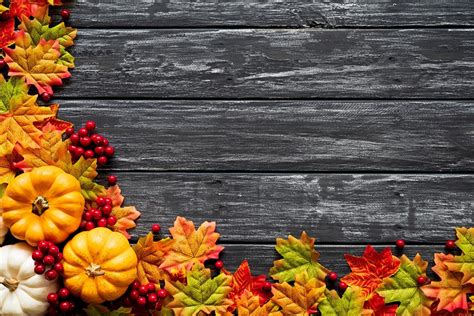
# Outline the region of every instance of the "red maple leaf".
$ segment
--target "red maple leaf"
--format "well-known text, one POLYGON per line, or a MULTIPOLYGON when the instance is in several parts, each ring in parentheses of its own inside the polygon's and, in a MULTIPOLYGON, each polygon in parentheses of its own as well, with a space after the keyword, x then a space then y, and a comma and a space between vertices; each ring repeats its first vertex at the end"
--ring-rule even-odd
POLYGON ((396 304, 392 304, 386 305, 383 297, 375 293, 374 294, 369 300, 365 302, 364 307, 365 309, 369 309, 373 311, 373 316, 396 316, 396 311, 398 307, 398 305, 396 304))
POLYGON ((0 48, 2 48, 6 46, 8 46, 13 43, 15 39, 14 30, 15 26, 15 22, 13 18, 11 18, 3 22, 0 21, 0 48))
POLYGON ((247 260, 243 260, 239 267, 233 275, 231 286, 232 286, 232 291, 228 296, 235 301, 241 296, 243 295, 246 290, 251 292, 255 295, 259 297, 261 305, 268 301, 271 296, 271 291, 265 291, 263 288, 265 282, 267 278, 266 275, 252 276, 250 268, 247 260))

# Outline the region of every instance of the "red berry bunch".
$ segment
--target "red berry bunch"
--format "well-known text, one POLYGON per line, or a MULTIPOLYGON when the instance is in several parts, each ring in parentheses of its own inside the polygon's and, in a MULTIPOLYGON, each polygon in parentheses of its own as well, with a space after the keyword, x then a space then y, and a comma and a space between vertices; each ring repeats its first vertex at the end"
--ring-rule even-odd
POLYGON ((88 209, 83 213, 81 228, 83 230, 91 230, 97 227, 111 227, 115 225, 117 221, 117 218, 111 214, 113 208, 112 201, 109 197, 98 197, 96 200, 97 207, 88 209))
POLYGON ((115 152, 114 147, 110 146, 107 138, 95 132, 96 124, 94 121, 87 121, 84 127, 80 128, 76 133, 73 127, 66 129, 66 136, 70 138, 71 143, 69 146, 69 151, 75 161, 82 156, 87 159, 96 158, 99 165, 104 165, 108 163, 109 159, 113 157, 115 152))
POLYGON ((45 274, 45 278, 48 280, 53 280, 57 279, 59 275, 64 271, 63 265, 61 262, 63 259, 63 255, 60 251, 59 247, 48 241, 40 241, 37 246, 37 249, 32 252, 32 257, 35 262, 35 266, 34 271, 38 274, 45 274))
POLYGON ((169 293, 164 289, 158 289, 154 283, 150 283, 142 285, 136 280, 132 285, 131 289, 128 294, 125 298, 124 305, 131 306, 143 309, 145 308, 152 309, 160 309, 162 305, 162 300, 168 297, 169 293))
POLYGON ((75 308, 75 304, 72 296, 70 292, 67 288, 61 288, 55 293, 49 293, 47 297, 48 303, 50 304, 49 313, 51 315, 55 315, 59 313, 69 313, 73 312, 75 308))

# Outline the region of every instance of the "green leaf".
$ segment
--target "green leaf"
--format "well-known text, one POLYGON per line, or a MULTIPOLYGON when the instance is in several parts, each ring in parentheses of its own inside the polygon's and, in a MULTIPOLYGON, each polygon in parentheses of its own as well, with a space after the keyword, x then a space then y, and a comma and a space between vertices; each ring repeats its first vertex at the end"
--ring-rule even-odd
POLYGON ((165 289, 173 296, 173 301, 166 306, 172 309, 176 315, 189 316, 196 315, 200 312, 209 314, 214 311, 217 315, 224 315, 228 307, 232 305, 233 301, 227 298, 232 289, 230 285, 232 276, 221 273, 211 280, 211 274, 210 270, 205 268, 202 264, 196 263, 187 275, 187 280, 186 284, 179 282, 166 281, 165 289))
POLYGON ((319 305, 319 310, 323 316, 353 316, 370 315, 372 311, 364 310, 365 296, 361 293, 361 289, 357 287, 348 287, 341 299, 335 290, 326 291, 326 299, 322 301, 319 305))
POLYGON ((295 280, 295 275, 306 272, 310 278, 316 278, 323 281, 329 271, 318 262, 319 254, 314 248, 315 238, 310 238, 304 231, 301 235, 300 240, 290 235, 287 240, 279 238, 277 240, 276 251, 284 258, 274 262, 274 266, 270 270, 270 275, 272 278, 281 282, 290 282, 295 280))
POLYGON ((12 99, 19 97, 25 96, 28 92, 28 88, 24 81, 19 78, 15 77, 11 77, 7 82, 1 74, 0 77, 0 114, 9 111, 12 99))
POLYGON ((98 174, 96 170, 97 168, 97 159, 85 159, 81 156, 79 160, 70 167, 70 169, 66 171, 78 179, 81 185, 81 192, 85 199, 90 200, 94 200, 100 195, 105 194, 105 188, 97 183, 93 181, 98 174))
POLYGON ((426 276, 426 269, 428 265, 428 262, 424 261, 418 253, 412 262, 405 254, 400 258, 401 262, 399 269, 395 275, 389 278, 384 279, 383 283, 377 291, 385 300, 385 303, 391 303, 400 302, 399 306, 397 310, 397 315, 405 316, 416 315, 431 315, 430 307, 433 301, 426 297, 416 281, 419 276, 426 276))
POLYGON ((107 307, 100 305, 96 305, 90 304, 84 310, 87 316, 126 316, 131 314, 132 310, 133 309, 129 308, 121 307, 115 310, 110 311, 107 307))
POLYGON ((446 262, 446 266, 453 272, 462 272, 463 274, 462 283, 464 284, 468 283, 474 286, 474 228, 467 228, 464 227, 456 229, 456 234, 458 239, 455 244, 462 250, 462 255, 456 256, 450 261, 446 262))

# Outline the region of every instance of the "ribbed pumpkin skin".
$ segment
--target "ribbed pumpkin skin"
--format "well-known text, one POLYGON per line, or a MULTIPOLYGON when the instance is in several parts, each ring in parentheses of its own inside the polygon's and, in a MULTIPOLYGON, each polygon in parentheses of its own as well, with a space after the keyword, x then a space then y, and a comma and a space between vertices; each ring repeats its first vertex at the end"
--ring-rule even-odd
POLYGON ((1 201, 3 213, 2 215, 4 223, 10 230, 14 237, 20 240, 24 240, 29 244, 35 247, 40 240, 47 240, 57 244, 64 241, 73 232, 77 230, 80 225, 85 202, 84 198, 81 193, 80 183, 75 177, 54 166, 37 167, 30 172, 19 175, 9 184, 1 201), (49 207, 40 214, 36 214, 33 209, 32 204, 39 197, 44 197, 49 207))
POLYGON ((119 233, 110 230, 106 228, 96 228, 90 231, 85 231, 80 233, 67 243, 63 251, 64 257, 64 284, 74 295, 78 296, 84 301, 88 303, 100 304, 106 301, 112 301, 122 296, 126 291, 128 287, 137 277, 137 257, 134 250, 131 247, 126 237, 119 233), (88 270, 95 266, 101 267, 97 270, 104 274, 94 276, 88 275, 88 270))

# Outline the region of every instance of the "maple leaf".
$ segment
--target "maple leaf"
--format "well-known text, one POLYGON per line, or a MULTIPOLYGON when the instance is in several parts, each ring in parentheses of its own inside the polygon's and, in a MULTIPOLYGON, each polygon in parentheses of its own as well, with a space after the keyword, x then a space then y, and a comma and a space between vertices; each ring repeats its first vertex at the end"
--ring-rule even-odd
POLYGON ((52 86, 58 85, 62 85, 62 79, 69 78, 70 76, 67 66, 59 64, 57 60, 61 57, 59 40, 46 40, 41 38, 35 47, 30 36, 22 30, 15 33, 15 48, 12 49, 7 47, 3 48, 5 55, 4 59, 7 63, 9 67, 8 76, 15 76, 23 78, 28 85, 34 85, 40 94, 46 92, 53 95, 52 86))
POLYGON ((18 162, 22 159, 19 155, 15 150, 11 153, 7 152, 4 147, 0 147, 0 184, 9 184, 15 177, 18 171, 18 162))
POLYGON ((400 264, 400 260, 392 255, 390 248, 386 248, 379 253, 375 250, 372 246, 368 245, 365 250, 362 257, 358 257, 347 254, 346 253, 345 258, 352 272, 341 279, 344 282, 350 285, 360 287, 363 295, 368 298, 382 282, 384 278, 390 277, 397 272, 400 264))
POLYGON ((84 310, 85 314, 88 316, 126 316, 131 315, 132 309, 130 308, 121 307, 115 310, 110 310, 106 307, 101 305, 90 304, 84 310))
POLYGON ((463 284, 462 280, 463 278, 463 273, 455 271, 450 271, 447 263, 452 261, 454 257, 453 256, 440 253, 436 253, 434 258, 435 266, 431 269, 440 277, 440 281, 433 281, 428 285, 423 286, 421 289, 427 297, 438 300, 436 311, 440 311, 445 310, 449 312, 453 312, 457 309, 468 310, 467 294, 474 292, 474 288, 469 284, 463 284))
POLYGON ((4 0, 0 0, 0 13, 2 13, 9 10, 9 8, 5 6, 2 5, 3 1, 4 0))
POLYGON ((18 27, 19 29, 24 31, 29 34, 34 45, 38 45, 41 39, 48 40, 58 41, 61 55, 57 63, 67 66, 69 68, 74 68, 74 58, 66 49, 74 44, 74 40, 77 35, 77 30, 73 28, 65 26, 64 21, 52 27, 50 25, 51 19, 48 13, 48 7, 46 6, 37 10, 34 15, 34 19, 31 19, 26 16, 22 16, 21 23, 18 27))
POLYGON ((446 261, 445 264, 449 269, 450 271, 461 272, 463 273, 462 284, 469 283, 474 285, 474 228, 466 228, 456 228, 456 234, 458 239, 455 244, 462 250, 462 255, 453 257, 452 260, 446 261))
POLYGON ((278 283, 273 285, 272 290, 273 295, 271 299, 274 303, 281 307, 281 311, 283 315, 308 315, 317 309, 318 304, 325 298, 324 292, 326 288, 325 283, 313 277, 310 277, 306 271, 296 274, 295 278, 294 287, 287 283, 278 283))
POLYGON ((113 208, 111 214, 111 215, 115 216, 117 220, 116 224, 111 229, 115 231, 121 233, 129 239, 131 238, 130 234, 126 231, 136 227, 135 221, 140 217, 141 213, 133 206, 122 207, 123 201, 124 203, 124 198, 118 185, 107 188, 106 195, 112 199, 112 204, 113 208))
POLYGON ((220 252, 225 248, 215 245, 220 235, 215 230, 216 226, 216 222, 203 222, 196 232, 193 222, 187 220, 183 217, 177 217, 174 227, 170 228, 170 232, 175 242, 171 250, 165 255, 165 260, 159 267, 172 273, 175 270, 179 270, 184 269, 189 270, 196 263, 202 263, 209 259, 217 259, 220 252))
POLYGON ((236 301, 237 311, 239 316, 261 316, 282 315, 282 312, 273 311, 275 304, 266 304, 261 306, 259 297, 254 295, 251 291, 245 290, 242 294, 236 301))
POLYGON ((222 273, 211 279, 211 273, 210 269, 206 269, 202 264, 195 264, 187 275, 187 280, 186 284, 166 280, 165 288, 173 297, 173 301, 166 306, 172 309, 176 315, 181 315, 186 316, 197 315, 200 311, 209 314, 214 311, 217 315, 224 315, 227 309, 233 302, 227 297, 231 290, 230 283, 232 277, 222 273))
POLYGON ((304 272, 308 273, 309 277, 314 277, 320 280, 324 280, 328 270, 319 263, 318 260, 320 255, 314 248, 315 238, 311 238, 304 232, 302 232, 300 239, 298 239, 290 235, 287 240, 281 238, 277 238, 276 243, 276 251, 284 258, 275 261, 273 266, 270 270, 270 276, 274 279, 283 282, 287 282, 294 281, 297 274, 304 272))
POLYGON ((417 280, 419 276, 426 276, 426 269, 428 265, 428 262, 423 260, 419 254, 417 254, 412 262, 405 254, 400 259, 400 266, 397 272, 392 277, 384 279, 382 285, 377 289, 377 293, 384 297, 386 303, 392 303, 399 302, 400 304, 397 310, 397 315, 407 316, 412 315, 431 315, 430 307, 433 301, 425 296, 425 295, 418 285, 417 280))
POLYGON ((326 298, 319 305, 319 310, 322 315, 327 316, 367 316, 372 315, 372 311, 364 309, 365 298, 362 291, 359 287, 348 287, 344 293, 342 297, 340 297, 335 290, 327 291, 325 292, 326 298))
MULTIPOLYGON (((14 42, 15 38, 15 19, 11 18, 5 21, 0 21, 0 48, 2 48, 10 45, 14 42)), ((1 5, 0 8, 2 7, 1 5)))
POLYGON ((158 267, 164 260, 164 256, 170 249, 175 240, 167 238, 158 241, 154 241, 152 233, 150 231, 146 236, 139 239, 137 243, 133 248, 137 254, 138 262, 137 266, 138 272, 138 279, 141 284, 154 283, 158 283, 166 278, 166 272, 158 267))
POLYGON ((386 305, 385 302, 384 298, 377 294, 378 293, 373 293, 372 297, 364 303, 364 309, 367 309, 372 311, 373 312, 373 316, 394 316, 397 314, 396 311, 399 305, 395 304, 386 305))
POLYGON ((98 174, 96 170, 97 168, 97 159, 85 159, 82 155, 74 164, 70 164, 67 166, 65 171, 69 173, 78 179, 81 185, 81 192, 86 200, 94 200, 100 195, 105 194, 105 188, 94 181, 98 174))
POLYGON ((26 84, 22 80, 18 78, 11 78, 6 82, 4 78, 0 73, 0 113, 4 113, 8 111, 11 107, 12 101, 13 103, 15 99, 18 103, 18 99, 27 96, 28 88, 26 84))

